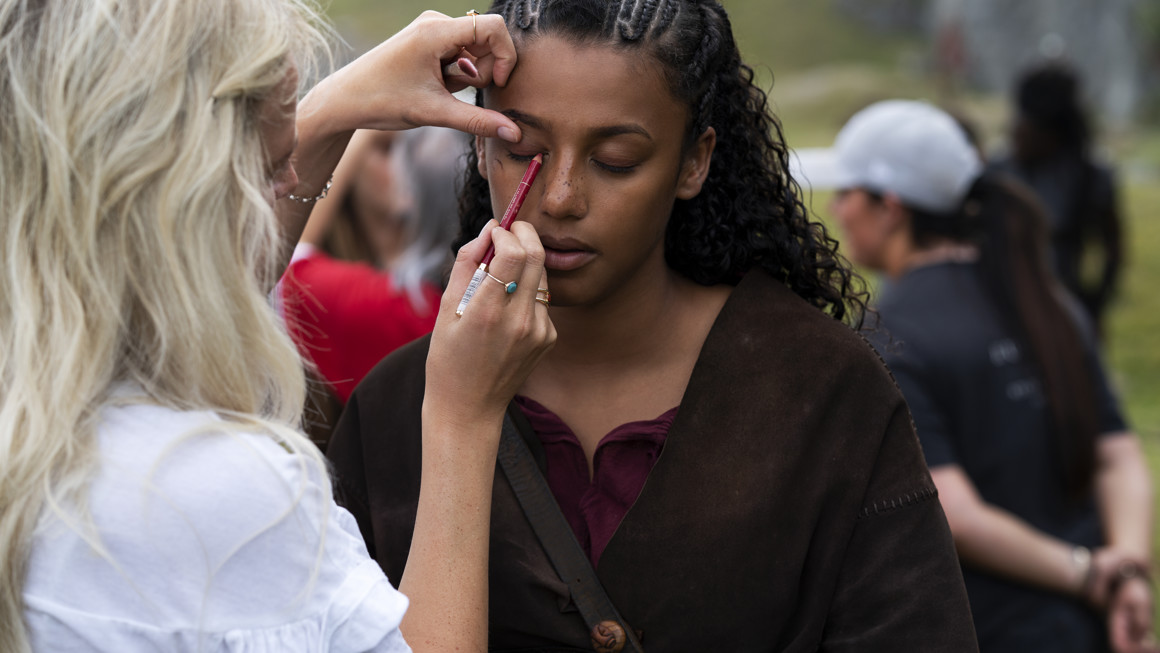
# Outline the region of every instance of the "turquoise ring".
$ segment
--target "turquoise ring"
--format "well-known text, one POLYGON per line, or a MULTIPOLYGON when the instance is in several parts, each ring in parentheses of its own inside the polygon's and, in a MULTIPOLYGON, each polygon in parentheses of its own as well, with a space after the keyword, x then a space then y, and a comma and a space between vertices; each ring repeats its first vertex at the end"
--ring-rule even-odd
POLYGON ((503 286, 507 294, 511 294, 515 292, 518 286, 516 282, 505 282, 492 275, 489 273, 486 275, 503 286))

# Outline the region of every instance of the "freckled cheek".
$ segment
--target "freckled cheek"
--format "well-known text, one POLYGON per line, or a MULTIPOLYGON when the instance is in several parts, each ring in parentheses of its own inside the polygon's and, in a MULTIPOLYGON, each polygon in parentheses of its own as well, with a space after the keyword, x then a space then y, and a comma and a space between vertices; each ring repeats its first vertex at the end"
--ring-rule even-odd
POLYGON ((492 214, 496 220, 501 220, 503 211, 506 209, 506 202, 503 198, 504 190, 496 184, 493 183, 490 187, 490 191, 492 214))
POLYGON ((505 166, 499 156, 492 156, 487 161, 487 177, 490 193, 490 199, 493 217, 497 220, 501 219, 503 213, 518 183, 518 179, 513 181, 506 178, 505 166))

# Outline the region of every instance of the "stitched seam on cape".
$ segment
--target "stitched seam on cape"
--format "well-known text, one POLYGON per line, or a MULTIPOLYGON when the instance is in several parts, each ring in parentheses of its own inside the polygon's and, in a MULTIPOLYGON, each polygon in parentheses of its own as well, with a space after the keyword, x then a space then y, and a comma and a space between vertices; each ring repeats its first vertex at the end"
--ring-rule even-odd
POLYGON ((876 502, 864 508, 858 515, 859 520, 888 514, 901 509, 918 505, 938 496, 937 490, 932 487, 923 489, 913 493, 906 494, 891 500, 876 502))

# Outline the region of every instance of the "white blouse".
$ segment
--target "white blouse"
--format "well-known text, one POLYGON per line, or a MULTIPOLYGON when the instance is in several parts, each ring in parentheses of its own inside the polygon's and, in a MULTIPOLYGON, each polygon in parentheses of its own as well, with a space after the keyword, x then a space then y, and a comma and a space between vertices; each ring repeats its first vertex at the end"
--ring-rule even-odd
POLYGON ((325 498, 326 475, 308 471, 303 462, 266 436, 225 431, 221 419, 209 412, 181 412, 150 405, 105 407, 98 431, 100 459, 88 506, 100 540, 91 542, 70 509, 64 517, 48 510, 35 533, 24 595, 33 651, 172 651, 250 653, 345 651, 410 651, 397 629, 408 604, 369 557, 352 515, 325 498))

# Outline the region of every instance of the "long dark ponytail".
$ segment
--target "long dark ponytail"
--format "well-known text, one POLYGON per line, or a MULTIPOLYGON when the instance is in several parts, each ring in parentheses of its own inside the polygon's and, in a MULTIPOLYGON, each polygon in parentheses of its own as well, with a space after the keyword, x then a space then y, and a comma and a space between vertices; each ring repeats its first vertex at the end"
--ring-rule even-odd
MULTIPOLYGON (((541 34, 554 34, 583 43, 608 43, 611 47, 638 48, 659 66, 673 95, 690 109, 685 141, 689 147, 711 125, 718 136, 710 171, 701 193, 691 200, 677 200, 666 232, 665 253, 668 266, 700 284, 736 283, 752 268, 761 267, 810 303, 836 317, 858 325, 865 311, 864 283, 837 252, 837 244, 820 222, 810 220, 799 186, 788 176, 788 151, 780 124, 771 113, 765 92, 753 83, 754 72, 741 61, 726 11, 714 0, 496 0, 489 11, 503 16, 517 43, 541 34)), ((454 247, 460 247, 492 215, 488 185, 477 170, 477 156, 471 152, 461 202, 462 232, 454 247)))
POLYGON ((1051 271, 1047 250, 1048 242, 1045 209, 1029 188, 1009 177, 986 173, 973 185, 956 219, 930 218, 920 213, 914 215, 915 239, 919 244, 936 236, 974 240, 980 247, 979 267, 987 290, 1023 352, 1028 352, 1039 377, 1050 415, 1065 485, 1073 498, 1085 497, 1091 488, 1095 466, 1095 442, 1099 432, 1096 374, 1086 353, 1090 347, 1081 333, 1079 311, 1070 308, 1066 290, 1051 271))

